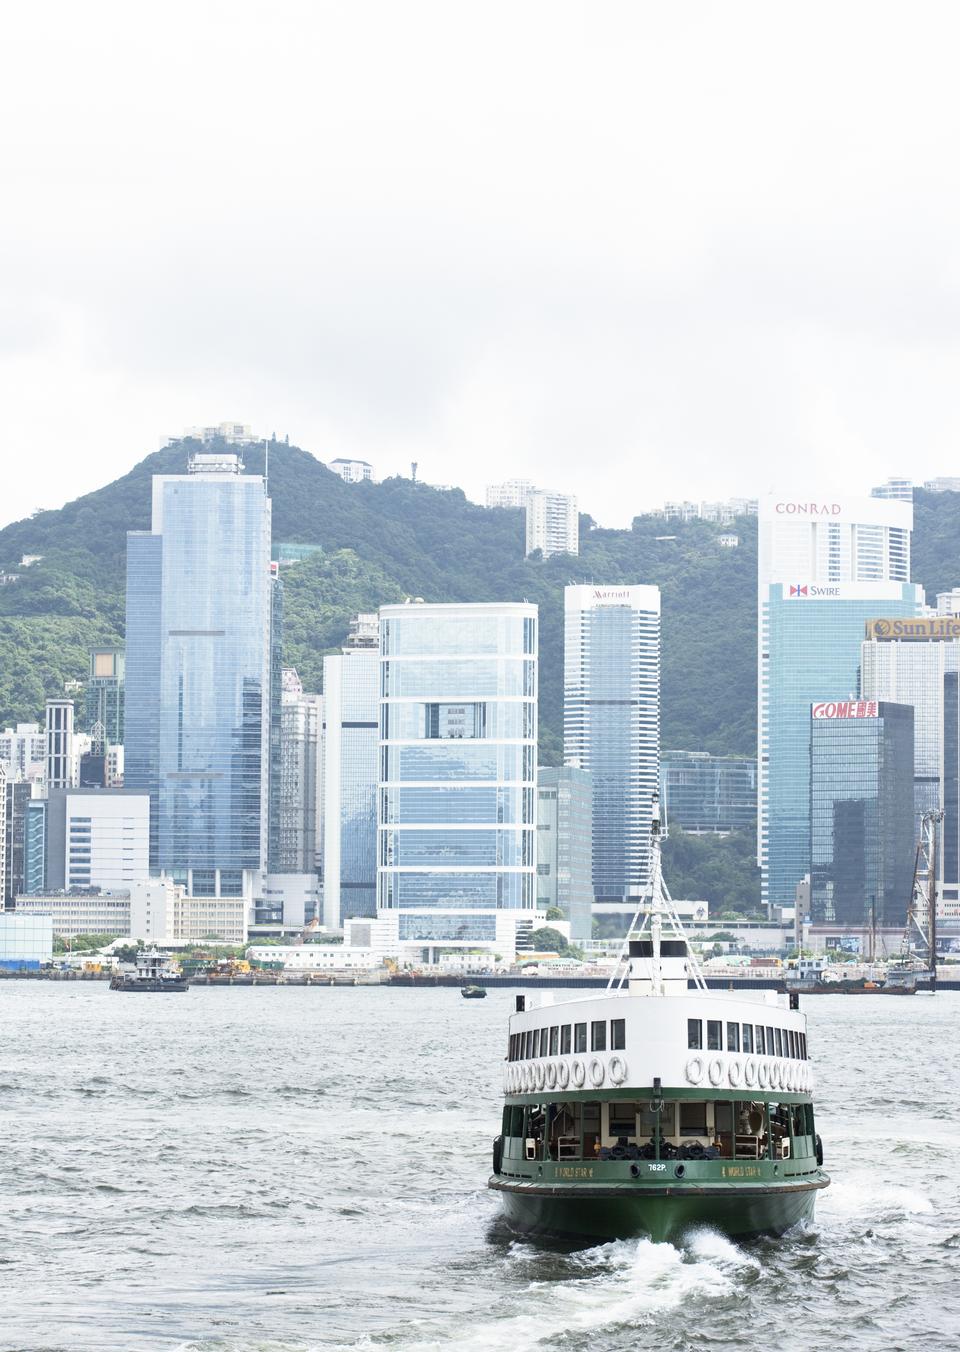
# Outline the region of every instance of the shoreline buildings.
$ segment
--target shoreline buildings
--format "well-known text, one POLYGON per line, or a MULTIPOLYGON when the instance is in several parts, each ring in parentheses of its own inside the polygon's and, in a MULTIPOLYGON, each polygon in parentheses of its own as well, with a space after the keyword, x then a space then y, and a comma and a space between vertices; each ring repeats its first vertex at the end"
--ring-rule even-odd
POLYGON ((193 896, 244 896, 251 904, 261 891, 267 862, 272 637, 271 628, 270 505, 263 476, 243 474, 240 458, 232 454, 192 455, 187 474, 153 476, 152 530, 128 533, 126 630, 125 785, 151 795, 150 872, 166 874, 193 896))
POLYGON ((658 587, 645 585, 609 587, 570 585, 564 593, 564 763, 592 774, 592 856, 594 903, 627 903, 646 882, 648 837, 653 796, 660 784, 660 593, 658 587))
POLYGON ((872 497, 814 500, 783 496, 761 498, 759 509, 758 587, 758 860, 762 876, 762 900, 769 907, 794 905, 797 884, 810 872, 810 706, 817 701, 856 698, 859 690, 860 650, 866 622, 880 614, 902 619, 922 613, 923 591, 909 582, 912 503, 872 497))
POLYGON ((536 806, 538 607, 521 603, 437 604, 414 603, 380 608, 380 778, 378 800, 377 913, 386 949, 430 957, 439 948, 482 948, 512 957, 519 929, 529 928, 536 910, 536 806))

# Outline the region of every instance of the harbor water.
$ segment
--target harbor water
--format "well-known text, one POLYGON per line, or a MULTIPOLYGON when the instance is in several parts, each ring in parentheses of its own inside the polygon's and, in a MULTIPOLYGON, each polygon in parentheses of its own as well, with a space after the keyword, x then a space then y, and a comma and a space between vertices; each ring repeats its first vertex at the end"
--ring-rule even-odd
POLYGON ((116 994, 104 985, 6 981, 0 985, 0 1348, 23 1350, 179 1349, 183 1352, 304 1352, 316 1348, 391 1349, 702 1349, 943 1349, 960 1347, 960 996, 821 996, 804 999, 818 1079, 818 1124, 833 1185, 818 1197, 816 1223, 775 1241, 737 1245, 710 1231, 693 1232, 680 1249, 639 1240, 569 1252, 511 1237, 498 1221, 498 1199, 485 1187, 500 1116, 502 1059, 512 991, 464 1002, 456 989, 196 989, 177 995, 116 994))

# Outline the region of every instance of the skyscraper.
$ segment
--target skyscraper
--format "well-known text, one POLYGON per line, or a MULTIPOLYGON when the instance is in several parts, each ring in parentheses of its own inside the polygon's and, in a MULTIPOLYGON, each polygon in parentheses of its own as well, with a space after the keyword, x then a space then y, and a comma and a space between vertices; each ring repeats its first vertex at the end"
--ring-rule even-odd
POLYGON ((762 896, 769 905, 794 905, 796 885, 810 870, 810 706, 827 692, 847 697, 858 694, 858 670, 864 622, 876 615, 907 616, 918 614, 923 601, 920 589, 909 584, 912 504, 883 498, 816 499, 806 496, 761 498, 759 512, 758 597, 758 860, 762 870, 762 896))
POLYGON ((340 655, 324 657, 324 708, 321 863, 324 925, 329 929, 339 929, 345 919, 376 916, 377 785, 379 772, 380 671, 377 616, 361 615, 354 621, 351 636, 340 655))
POLYGON ((540 549, 544 558, 559 553, 579 554, 579 520, 576 497, 546 490, 532 490, 526 499, 526 555, 540 549))
POLYGON ((48 788, 69 788, 77 784, 79 767, 74 731, 74 703, 72 699, 47 699, 46 704, 45 722, 46 742, 46 783, 48 788))
POLYGON ((184 884, 191 896, 255 896, 267 861, 269 742, 271 675, 270 504, 262 476, 244 474, 238 457, 229 453, 191 456, 188 474, 154 476, 152 530, 128 534, 125 786, 149 792, 151 799, 151 867, 184 884))
POLYGON ((530 918, 536 906, 537 607, 531 604, 428 604, 382 606, 380 614, 381 759, 379 799, 378 914, 395 924, 398 945, 421 950, 479 947, 509 955, 515 950, 517 923, 530 918))
POLYGON ((571 766, 539 768, 537 798, 537 905, 540 910, 559 909, 571 927, 571 937, 578 942, 592 938, 593 875, 592 870, 592 783, 589 773, 571 766))
POLYGON ((814 703, 811 709, 811 917, 814 923, 833 923, 855 928, 903 925, 911 895, 914 859, 913 798, 913 709, 909 706, 870 700, 827 700, 814 703))
POLYGON ((564 676, 564 762, 591 773, 593 784, 593 880, 595 901, 626 902, 646 881, 648 839, 652 799, 659 785, 660 721, 660 591, 654 586, 595 587, 578 585, 565 587, 564 676))
POLYGON ((92 650, 90 654, 90 670, 85 691, 84 709, 85 731, 91 734, 98 723, 103 729, 104 749, 98 753, 104 755, 106 746, 123 744, 123 689, 125 656, 122 649, 105 648, 92 650))

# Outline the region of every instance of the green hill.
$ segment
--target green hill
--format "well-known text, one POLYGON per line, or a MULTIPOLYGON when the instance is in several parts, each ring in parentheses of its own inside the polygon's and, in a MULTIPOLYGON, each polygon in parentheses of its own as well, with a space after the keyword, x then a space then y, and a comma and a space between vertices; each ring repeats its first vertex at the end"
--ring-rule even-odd
MULTIPOLYGON (((752 755, 754 751, 756 534, 753 520, 738 521, 739 550, 718 547, 719 528, 703 522, 666 524, 661 518, 638 516, 629 530, 602 530, 584 517, 580 558, 524 559, 521 511, 483 508, 468 502, 462 492, 438 490, 401 478, 349 486, 304 450, 274 442, 269 464, 274 541, 320 544, 322 550, 285 571, 285 661, 297 666, 308 688, 320 689, 323 653, 338 649, 354 612, 414 594, 433 601, 530 600, 540 605, 542 751, 547 762, 559 759, 562 736, 562 589, 567 582, 657 583, 663 592, 663 744, 752 755)), ((0 718, 6 722, 37 718, 46 695, 60 692, 66 679, 84 679, 89 646, 123 639, 126 531, 149 528, 151 475, 184 471, 193 442, 178 442, 146 457, 122 478, 55 511, 45 511, 0 530, 0 570, 20 573, 16 582, 0 588, 0 718), (20 559, 27 554, 43 555, 41 561, 21 570, 20 559)), ((246 469, 263 472, 263 448, 245 449, 246 469)))

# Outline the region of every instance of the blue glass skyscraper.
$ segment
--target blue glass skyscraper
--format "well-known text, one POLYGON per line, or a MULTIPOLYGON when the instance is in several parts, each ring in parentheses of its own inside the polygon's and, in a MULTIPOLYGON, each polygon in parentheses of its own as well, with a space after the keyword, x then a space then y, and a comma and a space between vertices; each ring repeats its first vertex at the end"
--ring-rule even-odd
POLYGON ((919 614, 922 591, 911 583, 839 583, 804 595, 796 586, 770 584, 761 610, 762 666, 760 694, 762 705, 761 755, 765 795, 761 801, 764 853, 761 858, 766 901, 772 905, 794 905, 797 885, 810 871, 810 707, 828 692, 838 699, 857 698, 861 646, 866 622, 880 614, 896 618, 919 614))
POLYGON ((509 955, 515 948, 517 923, 530 916, 536 904, 537 607, 530 604, 386 605, 380 612, 381 747, 378 860, 378 915, 396 918, 398 944, 421 949, 487 947, 509 955))
POLYGON ((151 799, 151 866, 184 883, 192 895, 254 896, 266 865, 271 693, 270 505, 262 476, 244 475, 236 455, 195 455, 186 475, 154 476, 152 530, 128 534, 125 784, 149 792, 151 799))
POLYGON ((565 587, 564 648, 564 756, 566 764, 591 772, 593 789, 593 884, 595 901, 625 904, 647 881, 647 858, 652 800, 659 783, 660 719, 660 595, 658 587, 645 585, 599 587, 578 585, 565 587))

